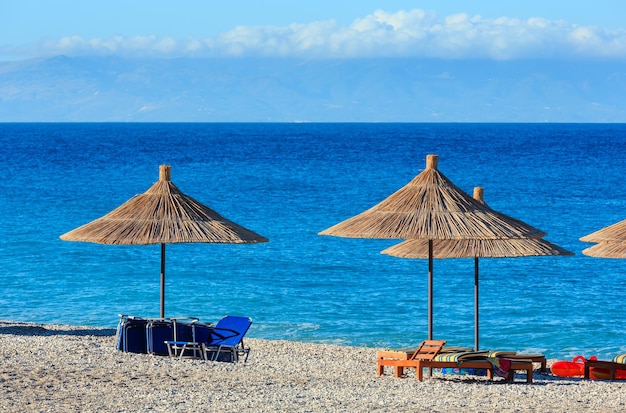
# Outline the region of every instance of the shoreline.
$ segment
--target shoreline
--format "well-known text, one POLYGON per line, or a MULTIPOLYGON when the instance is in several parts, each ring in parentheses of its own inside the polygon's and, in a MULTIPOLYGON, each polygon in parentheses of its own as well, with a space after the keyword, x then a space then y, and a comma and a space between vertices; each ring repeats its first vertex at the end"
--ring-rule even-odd
POLYGON ((376 377, 376 354, 380 349, 249 338, 244 341, 252 349, 248 362, 235 364, 127 353, 115 350, 115 329, 18 322, 0 319, 0 408, 7 412, 30 411, 60 412, 65 411, 183 411, 232 412, 424 411, 439 412, 459 411, 504 412, 537 411, 623 411, 626 405, 626 381, 594 381, 575 378, 561 378, 535 371, 534 384, 526 384, 520 376, 511 385, 498 378, 491 382, 482 377, 439 375, 417 382, 411 369, 405 378, 394 378, 390 371, 383 377, 376 377))

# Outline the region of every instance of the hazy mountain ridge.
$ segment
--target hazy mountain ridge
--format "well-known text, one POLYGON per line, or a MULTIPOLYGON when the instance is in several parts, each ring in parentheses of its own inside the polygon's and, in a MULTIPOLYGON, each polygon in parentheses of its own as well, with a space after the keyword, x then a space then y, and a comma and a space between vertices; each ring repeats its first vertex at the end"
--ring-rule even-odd
POLYGON ((626 122, 626 63, 617 62, 471 61, 408 59, 344 59, 308 60, 269 58, 215 59, 126 59, 114 57, 58 57, 0 63, 0 121, 269 121, 428 122, 433 121, 468 122, 626 122))

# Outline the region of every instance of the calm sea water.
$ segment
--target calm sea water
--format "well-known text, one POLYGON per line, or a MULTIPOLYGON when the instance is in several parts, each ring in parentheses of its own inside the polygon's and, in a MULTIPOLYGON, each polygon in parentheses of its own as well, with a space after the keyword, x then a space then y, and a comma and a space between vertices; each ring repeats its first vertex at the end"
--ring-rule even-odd
MULTIPOLYGON (((481 260, 481 348, 542 351, 552 358, 570 358, 579 354, 607 357, 626 352, 625 308, 626 261, 592 258, 580 254, 589 245, 578 241, 581 236, 626 218, 626 124, 109 124, 0 124, 0 318, 14 320, 114 327, 120 313, 156 318, 159 312, 159 246, 111 246, 60 241, 61 234, 101 216, 150 187, 157 180, 159 164, 172 165, 172 181, 184 192, 229 218, 271 239, 269 243, 254 245, 179 244, 168 246, 166 316, 196 316, 212 322, 227 314, 247 315, 255 320, 249 336, 351 345, 400 347, 413 345, 427 337, 427 261, 383 256, 379 251, 400 241, 349 239, 319 236, 317 232, 365 210, 394 192, 423 170, 427 153, 439 154, 439 170, 470 195, 474 186, 484 186, 486 202, 493 208, 548 232, 546 239, 576 253, 575 257, 545 257, 481 260)), ((435 260, 434 335, 456 345, 473 345, 473 259, 435 260)))

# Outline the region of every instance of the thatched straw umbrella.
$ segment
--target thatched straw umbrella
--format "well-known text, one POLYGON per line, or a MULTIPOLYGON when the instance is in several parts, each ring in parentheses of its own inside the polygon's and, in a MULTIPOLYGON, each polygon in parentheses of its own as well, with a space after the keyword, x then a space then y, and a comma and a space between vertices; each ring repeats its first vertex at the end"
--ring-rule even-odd
POLYGON ((520 221, 495 211, 468 195, 457 187, 437 169, 438 155, 428 155, 426 159, 426 169, 414 178, 406 185, 378 204, 363 212, 323 231, 318 234, 354 238, 415 239, 428 241, 428 287, 429 291, 428 308, 428 339, 432 339, 433 271, 434 241, 439 240, 486 240, 532 238, 542 238, 545 233, 520 221))
POLYGON ((622 259, 626 258, 626 242, 601 242, 591 247, 587 248, 582 251, 584 254, 592 257, 622 259))
MULTIPOLYGON (((475 328, 474 332, 475 350, 479 350, 479 257, 486 258, 490 257, 497 258, 533 256, 573 256, 573 253, 543 239, 529 238, 521 238, 517 239, 497 239, 445 240, 433 240, 433 258, 474 258, 474 309, 474 320, 475 328)), ((428 241, 422 240, 407 240, 381 251, 381 253, 403 258, 428 258, 428 241)), ((483 196, 484 192, 483 188, 478 187, 474 189, 474 198, 484 204, 483 196)))
POLYGON ((590 256, 604 258, 626 258, 626 219, 619 222, 599 230, 580 238, 581 241, 586 242, 596 242, 598 244, 583 250, 583 254, 590 256))
POLYGON ((134 197, 104 216, 62 235, 61 240, 90 242, 102 244, 136 245, 161 244, 160 317, 164 319, 165 273, 165 245, 171 243, 254 243, 267 242, 268 239, 227 219, 194 199, 182 193, 171 181, 171 166, 161 165, 159 171, 159 180, 143 194, 134 197))

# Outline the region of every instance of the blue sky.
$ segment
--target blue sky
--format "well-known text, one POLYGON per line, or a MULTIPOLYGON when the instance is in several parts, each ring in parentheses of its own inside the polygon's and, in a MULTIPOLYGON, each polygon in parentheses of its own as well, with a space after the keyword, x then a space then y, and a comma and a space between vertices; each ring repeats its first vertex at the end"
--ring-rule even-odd
POLYGON ((0 0, 0 60, 13 60, 61 54, 72 55, 111 55, 177 57, 237 56, 336 57, 385 57, 396 56, 462 58, 483 58, 505 60, 524 58, 579 58, 626 59, 626 0, 563 1, 443 0, 419 1, 397 0, 377 1, 369 0, 300 2, 292 0, 227 1, 189 0, 179 2, 160 0, 136 0, 96 2, 81 0, 0 0))

